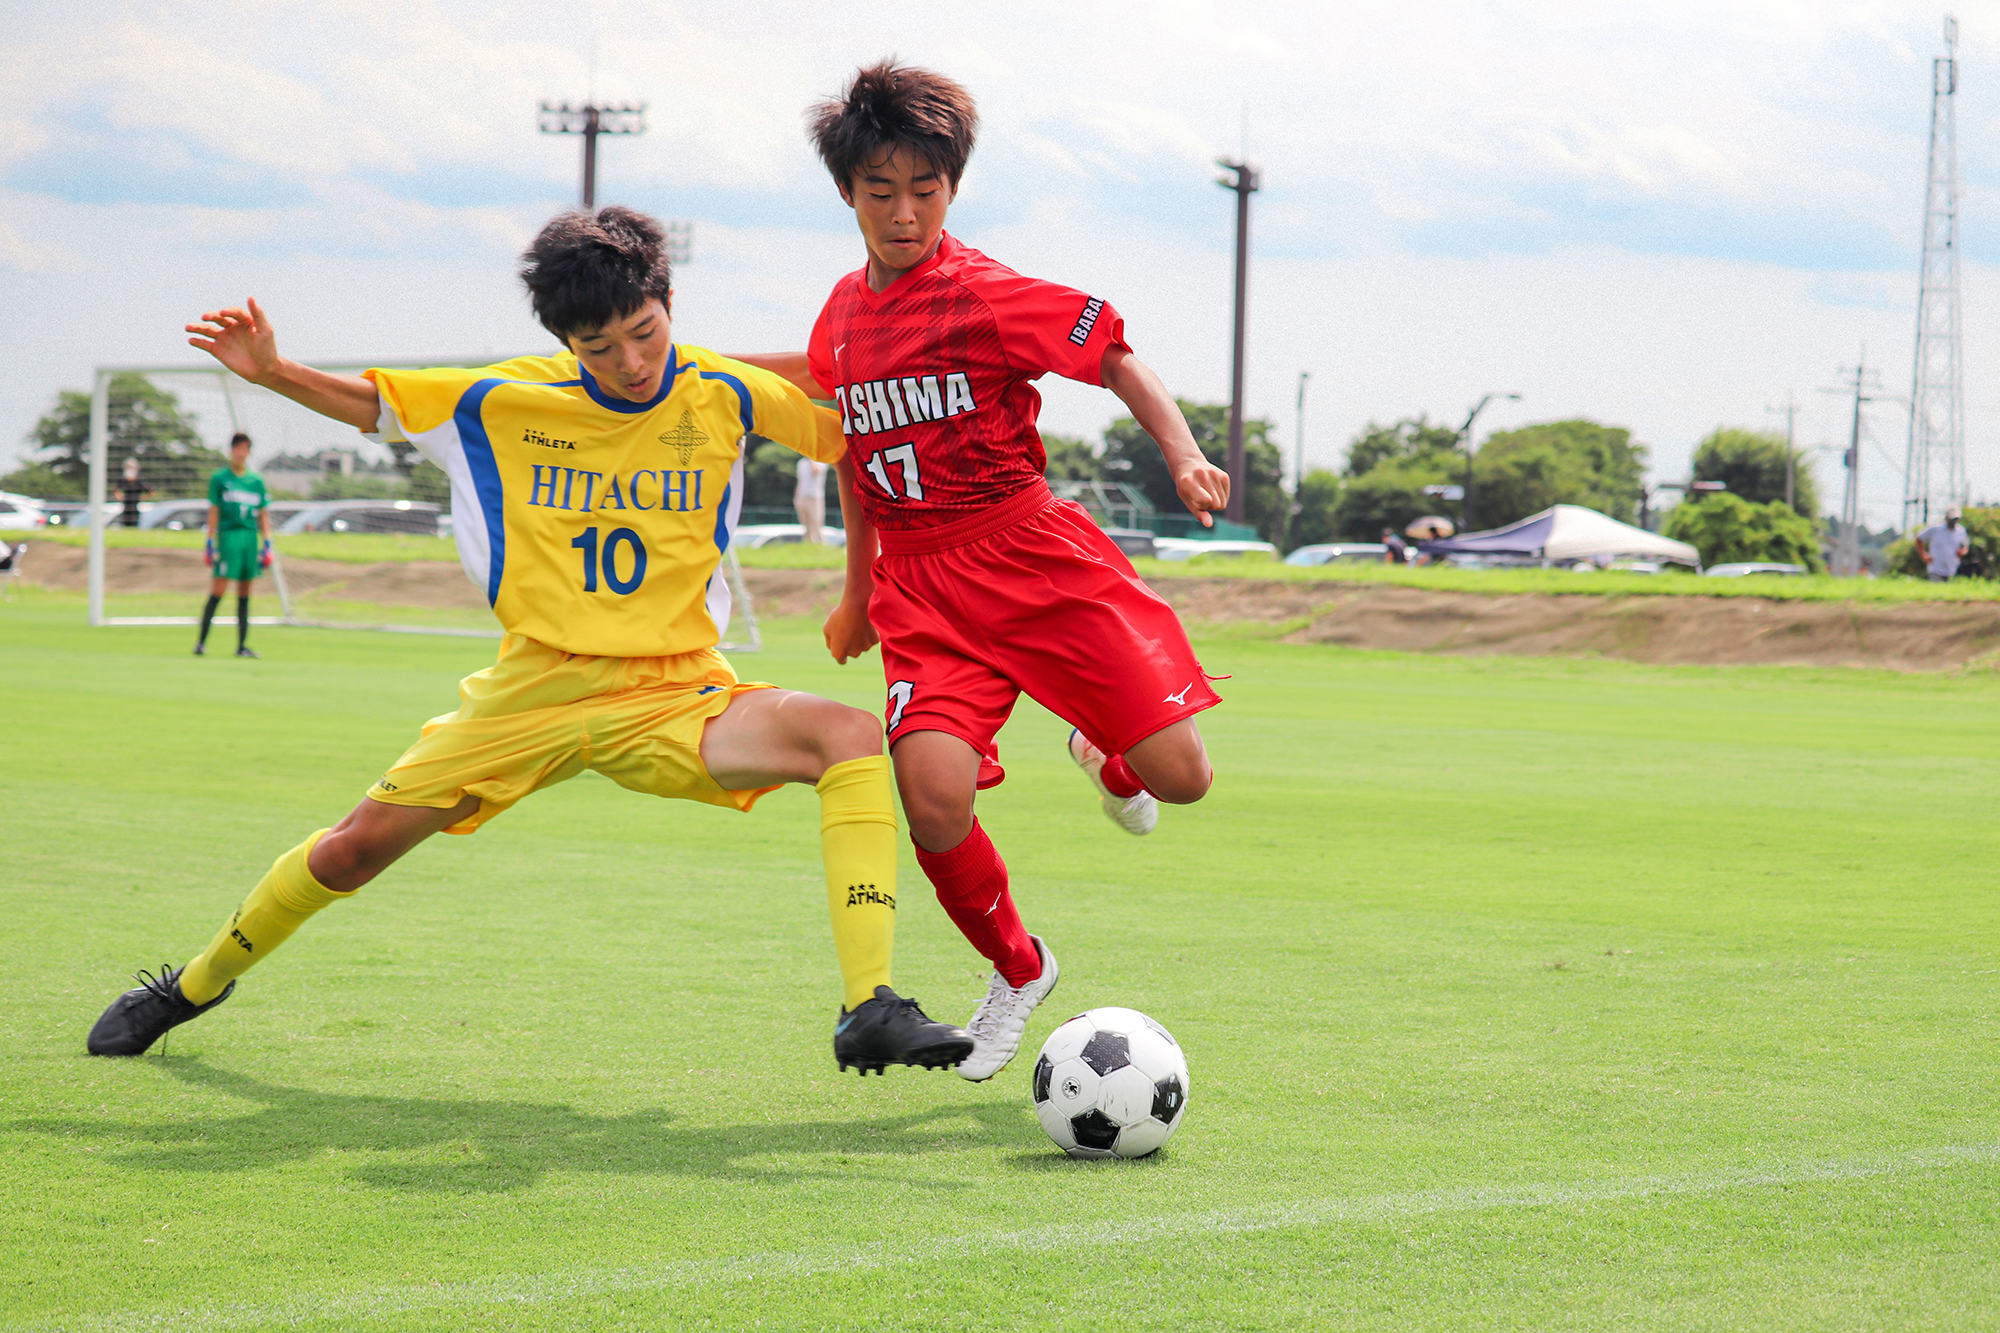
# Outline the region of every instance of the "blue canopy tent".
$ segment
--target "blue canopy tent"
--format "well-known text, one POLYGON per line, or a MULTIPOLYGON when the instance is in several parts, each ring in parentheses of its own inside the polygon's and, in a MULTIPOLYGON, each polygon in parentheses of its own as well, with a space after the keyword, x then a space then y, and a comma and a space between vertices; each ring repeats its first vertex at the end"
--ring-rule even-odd
POLYGON ((1587 561, 1600 564, 1619 559, 1674 562, 1701 568, 1697 548, 1619 521, 1583 506, 1560 504, 1501 528, 1420 542, 1418 549, 1435 560, 1454 555, 1506 557, 1550 566, 1587 561))

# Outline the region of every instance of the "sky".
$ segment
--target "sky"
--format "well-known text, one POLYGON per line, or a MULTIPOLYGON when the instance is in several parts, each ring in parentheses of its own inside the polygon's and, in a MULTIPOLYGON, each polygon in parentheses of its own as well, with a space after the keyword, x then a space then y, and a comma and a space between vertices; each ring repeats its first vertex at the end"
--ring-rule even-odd
MULTIPOLYGON (((1897 520, 1910 381, 1933 57, 1942 53, 1942 11, 1930 5, 1799 0, 1564 0, 1062 3, 961 6, 604 0, 583 8, 428 0, 244 0, 44 6, 1 0, 10 36, 0 55, 0 291, 29 335, 24 353, 0 365, 0 461, 64 388, 86 389, 97 364, 195 364, 180 327, 201 312, 255 294, 274 320, 283 352, 309 362, 412 361, 548 350, 513 276, 516 257, 543 221, 576 200, 580 141, 536 132, 541 99, 645 101, 646 133, 601 141, 598 197, 694 224, 694 258, 676 274, 676 337, 725 352, 801 348, 830 285, 864 258, 852 219, 804 138, 803 113, 862 64, 893 54, 958 77, 978 96, 984 128, 948 225, 959 238, 1017 269, 1103 295, 1126 317, 1128 341, 1181 397, 1221 402, 1229 395, 1234 196, 1217 185, 1214 158, 1247 155, 1263 172, 1252 216, 1247 404, 1307 466, 1333 466, 1366 424, 1422 415, 1455 425, 1484 393, 1520 393, 1487 408, 1478 432, 1582 416, 1624 427, 1649 448, 1655 480, 1685 479, 1695 442, 1718 425, 1783 430, 1777 407, 1795 395, 1799 443, 1845 447, 1851 403, 1828 389, 1862 356, 1881 373, 1862 460, 1864 515, 1877 526, 1897 520)), ((1957 6, 1966 438, 1974 496, 2000 497, 2000 17, 2000 0, 1957 6)), ((1123 407, 1102 389, 1045 379, 1043 429, 1095 438, 1123 407)), ((1822 497, 1837 499, 1844 474, 1834 451, 1814 453, 1822 497)))

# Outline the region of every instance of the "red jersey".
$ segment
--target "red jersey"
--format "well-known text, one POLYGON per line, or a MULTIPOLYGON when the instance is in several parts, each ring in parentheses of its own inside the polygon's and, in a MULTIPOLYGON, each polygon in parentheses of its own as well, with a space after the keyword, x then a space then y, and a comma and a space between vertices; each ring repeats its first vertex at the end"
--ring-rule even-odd
POLYGON ((1031 381, 1050 371, 1087 384, 1098 384, 1105 350, 1124 346, 1122 317, 1104 301, 1068 287, 1023 276, 946 235, 933 255, 877 294, 866 285, 866 267, 839 280, 816 322, 808 348, 810 372, 832 389, 857 473, 857 489, 865 515, 877 529, 923 528, 968 516, 1042 481, 1046 464, 1037 424, 1040 398, 1031 381))

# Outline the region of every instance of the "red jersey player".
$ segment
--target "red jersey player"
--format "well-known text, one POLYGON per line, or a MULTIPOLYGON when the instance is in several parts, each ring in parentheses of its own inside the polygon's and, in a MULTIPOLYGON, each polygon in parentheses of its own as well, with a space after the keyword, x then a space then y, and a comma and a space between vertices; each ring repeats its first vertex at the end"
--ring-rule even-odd
POLYGON ((886 731, 919 862, 953 921, 996 969, 987 994, 967 1027, 976 1049, 957 1069, 974 1082, 992 1077, 1016 1054, 1030 1012, 1054 987, 1059 969, 1045 942, 1026 932, 1008 891, 1007 869, 973 813, 975 791, 1002 781, 994 739, 1023 690, 1073 725, 1069 751, 1096 787, 1107 815, 1134 835, 1152 831, 1159 801, 1191 803, 1206 794, 1212 774, 1193 716, 1218 702, 1173 610, 1139 580, 1128 560, 1076 504, 1056 499, 1046 483, 1033 380, 1048 372, 1112 389, 1161 448, 1182 501, 1201 516, 1226 504, 1229 478, 1200 453, 1173 399, 1124 342, 1122 317, 1100 297, 1018 274, 945 234, 944 221, 978 128, 973 100, 960 85, 933 72, 885 62, 858 72, 842 97, 816 107, 811 124, 817 148, 861 227, 869 261, 837 284, 814 327, 807 356, 751 357, 837 403, 849 445, 838 467, 849 560, 845 596, 824 627, 829 650, 844 663, 880 641, 888 683, 886 731))

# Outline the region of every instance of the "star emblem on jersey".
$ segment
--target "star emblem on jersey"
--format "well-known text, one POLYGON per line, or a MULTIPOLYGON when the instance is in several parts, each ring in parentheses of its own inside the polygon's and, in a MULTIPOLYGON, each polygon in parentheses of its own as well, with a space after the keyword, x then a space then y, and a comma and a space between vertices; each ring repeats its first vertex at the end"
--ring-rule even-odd
POLYGON ((676 426, 658 436, 660 441, 678 450, 681 465, 685 467, 689 465, 695 450, 709 443, 711 436, 699 426, 690 410, 684 410, 676 426))

